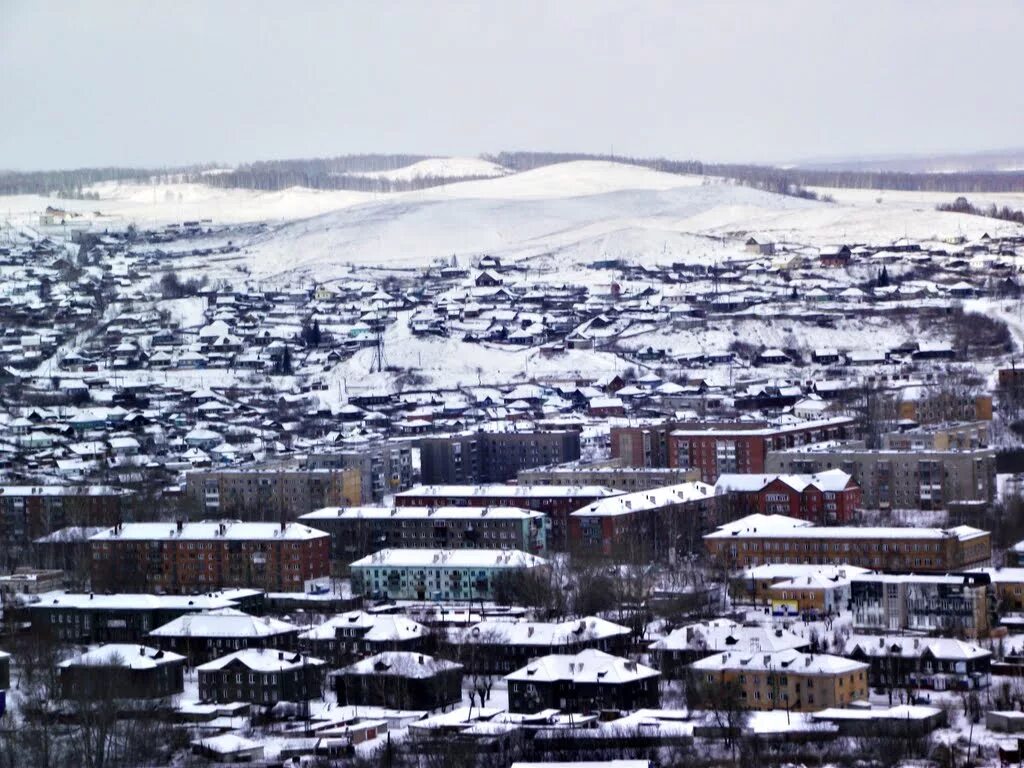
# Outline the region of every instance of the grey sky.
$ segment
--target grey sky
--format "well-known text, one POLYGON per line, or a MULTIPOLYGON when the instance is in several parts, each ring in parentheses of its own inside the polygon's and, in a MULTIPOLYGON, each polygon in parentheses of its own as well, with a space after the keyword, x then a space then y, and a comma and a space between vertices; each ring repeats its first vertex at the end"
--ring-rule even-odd
POLYGON ((143 165, 382 152, 469 154, 506 149, 554 149, 719 160, 773 161, 820 156, 992 149, 1024 144, 1024 110, 1019 35, 1024 26, 1024 2, 744 2, 519 2, 220 2, 212 1, 62 2, 0 0, 0 167, 26 169, 112 164, 143 165))

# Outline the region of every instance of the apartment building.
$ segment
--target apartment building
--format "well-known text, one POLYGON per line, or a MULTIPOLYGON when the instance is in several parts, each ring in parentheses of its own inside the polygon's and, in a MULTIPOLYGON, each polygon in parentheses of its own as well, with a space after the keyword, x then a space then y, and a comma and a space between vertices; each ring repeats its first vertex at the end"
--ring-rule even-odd
POLYGON ((569 549, 576 555, 596 555, 638 562, 657 560, 673 562, 679 556, 700 550, 701 538, 720 522, 718 501, 713 487, 705 483, 693 482, 615 496, 596 501, 569 515, 569 549))
POLYGON ((569 543, 569 517, 571 513, 601 499, 619 495, 624 492, 600 486, 530 485, 514 485, 489 484, 485 485, 456 485, 422 486, 395 495, 394 500, 396 507, 437 507, 459 506, 478 507, 511 507, 541 512, 549 518, 548 547, 553 551, 566 551, 569 543))
POLYGON ((648 467, 618 466, 618 461, 595 464, 571 463, 523 470, 518 473, 517 482, 522 485, 554 485, 583 486, 596 485, 626 492, 635 492, 700 480, 699 470, 664 467, 648 467))
POLYGON ((610 436, 612 457, 627 466, 642 467, 664 467, 699 470, 701 481, 714 484, 723 473, 765 473, 765 459, 769 450, 809 444, 825 440, 848 439, 854 436, 855 420, 844 415, 825 419, 805 420, 786 419, 775 422, 668 422, 635 426, 613 427, 610 436))
POLYGON ((323 660, 300 654, 271 649, 244 649, 196 667, 200 702, 225 703, 243 701, 270 708, 279 702, 294 702, 307 700, 322 693, 326 666, 323 660))
POLYGON ((861 488, 864 509, 910 509, 931 510, 944 509, 950 505, 975 502, 992 503, 995 495, 996 462, 994 449, 954 450, 869 450, 860 441, 809 446, 784 450, 773 450, 768 456, 766 464, 768 472, 789 473, 818 473, 837 468, 851 475, 861 488))
POLYGON ((990 394, 962 393, 918 387, 913 387, 901 391, 895 401, 895 410, 898 419, 924 424, 929 424, 952 421, 991 421, 993 413, 992 398, 990 394))
POLYGON ((61 699, 85 701, 121 699, 146 700, 169 698, 182 693, 184 688, 184 668, 187 660, 180 655, 137 644, 107 644, 61 662, 57 667, 57 679, 61 699))
POLYGON ((118 590, 129 586, 153 592, 175 592, 206 591, 220 587, 252 587, 274 591, 302 591, 307 580, 330 576, 330 535, 297 523, 269 523, 226 520, 194 523, 137 523, 117 525, 90 538, 92 586, 96 590, 118 590))
POLYGON ((811 654, 792 649, 773 652, 761 652, 746 650, 732 650, 701 659, 689 665, 693 681, 712 686, 729 684, 737 686, 743 706, 753 710, 783 710, 795 712, 812 712, 834 707, 845 707, 855 702, 868 701, 869 664, 828 654, 811 654))
POLYGON ((424 484, 499 483, 514 479, 520 470, 578 460, 580 456, 580 432, 573 430, 553 430, 528 432, 471 432, 447 436, 427 437, 419 439, 421 480, 424 484))
POLYGON ((882 436, 881 448, 888 450, 910 451, 919 450, 949 451, 970 450, 989 447, 990 441, 990 421, 974 421, 972 422, 947 422, 922 426, 888 433, 882 436))
POLYGON ((381 549, 516 549, 542 556, 547 554, 547 535, 550 522, 544 513, 513 507, 328 507, 299 517, 300 521, 330 533, 332 543, 332 558, 346 568, 349 563, 381 549))
POLYGON ((725 525, 703 537, 710 556, 727 567, 734 569, 777 563, 828 565, 852 565, 883 571, 912 571, 920 573, 944 573, 988 564, 991 558, 991 538, 989 532, 968 526, 958 526, 946 529, 911 527, 817 527, 810 523, 785 516, 756 514, 725 525))
POLYGON ((294 519, 298 516, 326 506, 360 504, 362 500, 362 475, 358 468, 334 469, 285 469, 265 467, 265 468, 193 471, 186 474, 186 493, 196 507, 200 517, 230 517, 253 522, 275 522, 294 519))
POLYGON ((845 523, 851 521, 861 506, 861 489, 848 473, 837 469, 809 475, 727 474, 720 475, 714 489, 729 514, 733 518, 755 513, 784 515, 821 524, 845 523))
POLYGON ((10 548, 27 547, 32 541, 69 526, 109 526, 131 517, 134 494, 129 490, 107 486, 9 486, 0 486, 0 539, 10 548))
POLYGON ((359 470, 361 485, 359 500, 350 503, 376 503, 382 501, 385 496, 406 490, 413 486, 412 443, 407 441, 378 441, 354 448, 331 451, 318 451, 309 455, 306 460, 306 467, 315 470, 359 470))
POLYGON ((389 599, 436 600, 493 600, 497 584, 502 578, 524 570, 547 567, 547 560, 516 550, 480 550, 386 549, 350 563, 352 594, 389 599))
POLYGON ((984 572, 967 572, 955 574, 864 574, 852 577, 850 605, 856 631, 887 632, 904 630, 970 637, 986 637, 993 623, 994 603, 990 590, 991 580, 984 572))

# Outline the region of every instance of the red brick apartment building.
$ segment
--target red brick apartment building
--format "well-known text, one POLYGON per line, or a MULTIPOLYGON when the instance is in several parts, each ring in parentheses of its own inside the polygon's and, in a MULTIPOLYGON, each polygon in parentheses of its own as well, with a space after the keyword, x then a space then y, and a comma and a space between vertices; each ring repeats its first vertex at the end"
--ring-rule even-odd
POLYGON ((179 593, 210 590, 221 587, 246 587, 277 591, 303 591, 305 581, 330 575, 330 535, 297 523, 270 523, 227 521, 192 523, 134 523, 117 525, 90 538, 92 588, 97 591, 117 591, 179 593))
POLYGON ((702 482, 715 483, 722 473, 764 473, 767 452, 827 441, 849 439, 853 436, 856 421, 852 418, 841 416, 825 419, 776 424, 765 422, 738 422, 718 423, 710 422, 664 423, 655 425, 615 427, 611 430, 611 456, 630 466, 665 466, 684 469, 695 468, 700 470, 702 482))
POLYGON ((849 474, 837 468, 816 474, 771 475, 767 474, 724 474, 719 476, 715 489, 730 518, 757 513, 768 515, 779 514, 820 524, 845 523, 851 521, 861 506, 862 496, 860 487, 849 474))

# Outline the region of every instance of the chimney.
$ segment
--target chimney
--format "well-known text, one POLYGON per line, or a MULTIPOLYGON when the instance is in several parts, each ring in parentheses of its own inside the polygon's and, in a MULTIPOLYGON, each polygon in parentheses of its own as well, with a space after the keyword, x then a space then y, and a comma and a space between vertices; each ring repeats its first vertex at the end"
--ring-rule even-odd
POLYGON ((279 651, 278 654, 279 661, 284 659, 284 655, 283 651, 279 651))
POLYGON ((535 628, 533 626, 529 626, 528 629, 528 637, 532 637, 534 633, 535 628))
POLYGON ((419 655, 418 657, 418 661, 420 665, 423 665, 424 663, 424 659, 423 655, 419 655))
POLYGON ((178 519, 176 523, 176 529, 178 534, 181 534, 183 531, 183 521, 182 519, 178 519))

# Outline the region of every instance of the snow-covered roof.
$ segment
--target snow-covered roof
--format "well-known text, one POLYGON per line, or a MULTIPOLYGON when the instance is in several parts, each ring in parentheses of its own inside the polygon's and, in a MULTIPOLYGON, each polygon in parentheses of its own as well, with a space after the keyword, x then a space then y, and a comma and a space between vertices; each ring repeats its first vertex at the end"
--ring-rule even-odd
POLYGON ((595 649, 587 649, 573 655, 553 654, 536 659, 520 669, 506 676, 506 680, 513 681, 538 682, 570 681, 577 684, 584 683, 618 684, 631 682, 661 675, 658 671, 627 659, 611 655, 595 649))
POLYGON ((569 644, 583 640, 603 639, 630 634, 629 628, 600 618, 591 616, 586 618, 559 622, 512 622, 496 620, 486 620, 478 623, 463 632, 459 638, 464 642, 491 645, 529 646, 548 647, 569 644))
POLYGON ((300 635, 300 639, 311 640, 332 640, 336 638, 338 629, 346 629, 357 628, 367 630, 361 639, 373 642, 398 641, 405 641, 423 637, 425 632, 423 625, 407 617, 384 614, 372 614, 361 611, 351 611, 336 616, 300 635))
POLYGON ((570 514, 577 517, 602 517, 626 515, 642 511, 705 500, 714 497, 714 487, 706 483, 695 481, 625 494, 599 500, 570 514))
POLYGON ((979 659, 992 656, 992 652, 977 645, 952 638, 928 638, 891 635, 853 635, 848 638, 843 650, 844 655, 850 656, 858 649, 867 656, 885 656, 898 655, 904 658, 916 658, 927 652, 939 659, 963 661, 979 659))
POLYGON ((766 538, 785 537, 793 539, 814 539, 823 538, 846 539, 901 539, 906 538, 939 540, 953 538, 963 541, 989 534, 985 531, 964 525, 949 528, 893 527, 865 527, 843 526, 816 527, 812 523, 787 516, 754 514, 724 525, 714 532, 706 535, 704 539, 725 539, 736 536, 766 538))
POLYGON ((809 675, 829 675, 844 674, 867 669, 867 664, 828 654, 811 654, 792 649, 775 652, 751 651, 728 651, 701 659, 690 665, 692 669, 700 671, 749 670, 797 673, 809 675))
POLYGON ((463 549, 453 550, 431 549, 384 549, 355 561, 349 567, 354 568, 364 567, 455 568, 529 568, 547 564, 545 559, 517 550, 473 550, 463 549))
POLYGON ((173 523, 125 523, 108 529, 92 537, 91 541, 137 540, 141 541, 160 540, 193 540, 198 541, 221 540, 247 541, 256 540, 310 540, 329 536, 329 534, 294 522, 285 524, 258 522, 243 522, 235 520, 188 522, 180 525, 173 523))
POLYGON ((445 671, 462 669, 462 665, 448 660, 435 658, 424 654, 412 652, 383 652, 354 663, 331 674, 384 675, 392 675, 409 678, 428 678, 445 671))
POLYGON ((137 644, 106 644, 60 663, 59 667, 66 668, 76 666, 117 666, 132 669, 152 669, 164 664, 184 661, 184 657, 175 653, 137 644))
POLYGON ((313 521, 339 519, 395 519, 399 520, 430 519, 469 520, 486 518, 492 519, 517 520, 543 518, 543 514, 536 511, 515 507, 493 506, 478 506, 456 507, 451 506, 433 507, 391 507, 357 506, 355 507, 327 507, 299 516, 299 520, 313 521))
POLYGON ((29 608, 54 608, 104 610, 204 610, 236 607, 237 603, 227 595, 231 593, 220 593, 197 595, 161 595, 126 593, 108 595, 85 593, 68 593, 61 591, 52 591, 38 594, 38 601, 30 604, 29 608))
POLYGON ((852 478, 849 474, 839 469, 832 469, 814 474, 784 474, 778 475, 760 474, 733 474, 729 473, 720 475, 715 485, 715 493, 738 492, 757 492, 776 480, 781 481, 800 493, 810 485, 824 492, 838 492, 844 490, 852 478))
POLYGON ((487 484, 489 485, 440 485, 420 486, 395 494, 396 498, 407 497, 432 496, 454 498, 533 498, 556 497, 600 497, 621 495, 621 491, 602 486, 526 485, 487 484))
POLYGON ((212 611, 190 614, 179 617, 164 625, 153 630, 149 635, 157 637, 208 637, 253 638, 273 636, 298 631, 297 627, 289 623, 268 617, 256 617, 233 608, 225 608, 212 611))
POLYGON ((697 650, 711 653, 728 651, 747 652, 774 652, 791 649, 800 649, 809 645, 807 640, 785 630, 774 630, 760 625, 750 627, 740 625, 734 622, 712 621, 681 627, 653 643, 649 646, 651 650, 697 650))
POLYGON ((244 649, 198 666, 197 670, 201 672, 217 671, 223 669, 236 662, 254 671, 261 672, 290 671, 305 666, 322 666, 326 663, 320 659, 286 651, 281 651, 274 649, 244 649))

